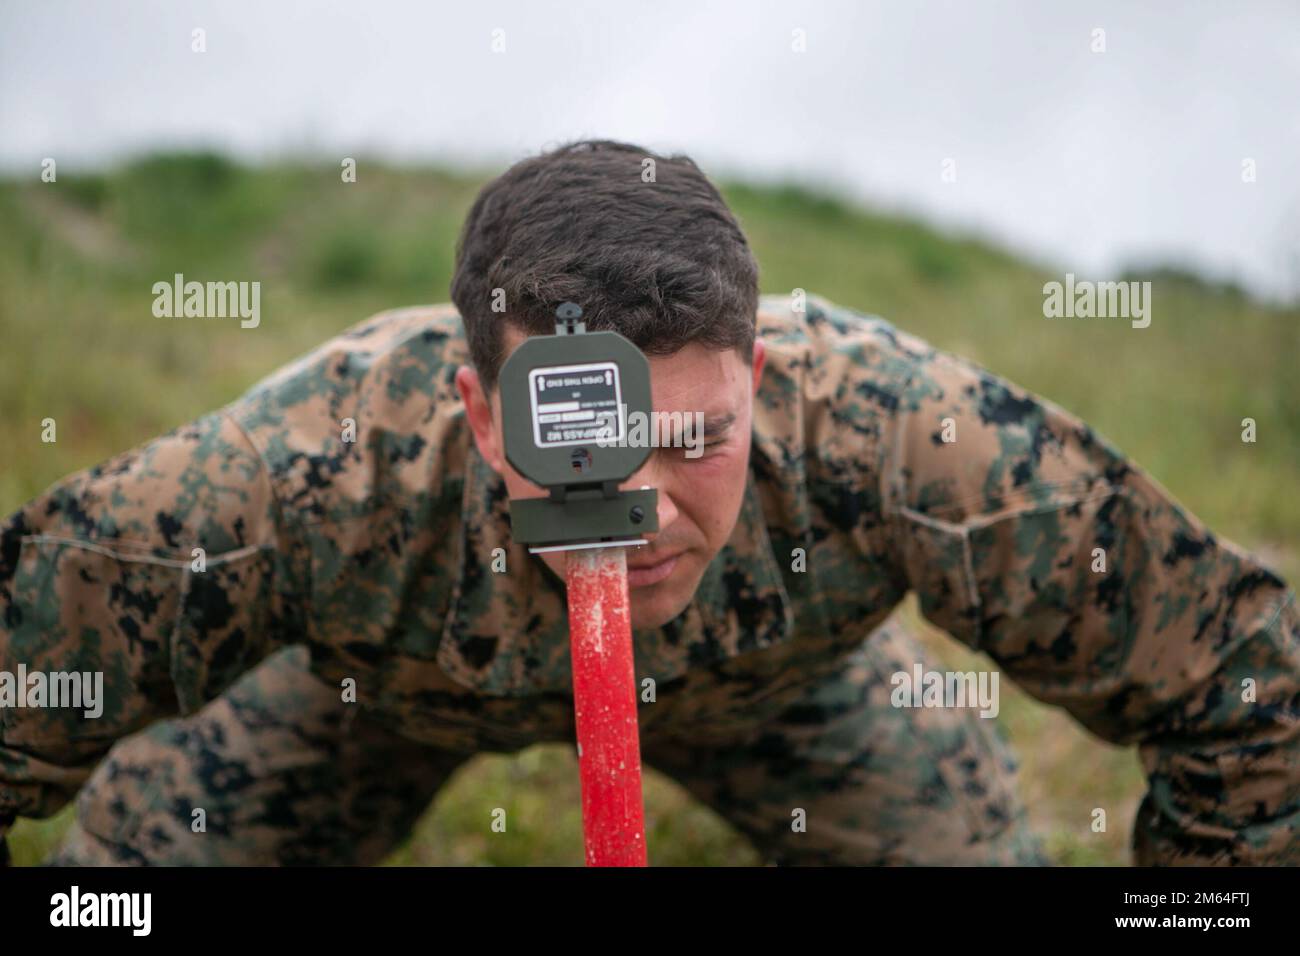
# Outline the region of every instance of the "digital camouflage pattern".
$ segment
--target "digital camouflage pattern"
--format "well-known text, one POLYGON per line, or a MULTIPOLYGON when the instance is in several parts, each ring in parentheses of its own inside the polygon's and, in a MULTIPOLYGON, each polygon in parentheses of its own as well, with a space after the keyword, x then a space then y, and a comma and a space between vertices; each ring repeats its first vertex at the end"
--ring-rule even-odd
MULTIPOLYGON (((784 297, 763 297, 757 322, 769 354, 756 404, 749 481, 739 521, 686 611, 662 629, 634 634, 637 676, 656 680, 656 701, 640 703, 643 756, 731 820, 772 861, 791 863, 1042 863, 1015 792, 1013 762, 994 730, 970 710, 892 708, 889 674, 933 665, 891 612, 910 588, 929 619, 992 660, 1022 687, 1116 744, 1138 743, 1150 784, 1133 835, 1138 863, 1300 863, 1300 616, 1288 586, 1250 555, 1211 534, 1154 482, 1076 418, 959 358, 940 352, 882 322, 812 295, 801 313, 784 297), (806 833, 791 829, 795 808, 806 811, 806 833)), ((396 844, 454 767, 472 754, 574 739, 562 582, 510 538, 505 485, 477 454, 452 377, 468 354, 455 310, 436 306, 381 313, 269 378, 231 406, 59 484, 12 516, 0 531, 0 670, 103 670, 107 703, 96 721, 75 710, 5 708, 0 714, 0 816, 51 814, 83 785, 78 820, 60 862, 374 862, 396 844), (192 809, 205 809, 208 833, 191 833, 192 809), (355 679, 357 704, 342 702, 340 686, 355 679)))

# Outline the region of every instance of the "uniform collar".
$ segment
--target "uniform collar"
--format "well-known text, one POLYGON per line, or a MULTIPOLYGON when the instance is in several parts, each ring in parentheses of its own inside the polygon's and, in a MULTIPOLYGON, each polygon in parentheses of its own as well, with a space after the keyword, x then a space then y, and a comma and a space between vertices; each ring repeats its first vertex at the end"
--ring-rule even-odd
MULTIPOLYGON (((451 679, 486 694, 512 696, 571 691, 569 642, 563 585, 541 561, 511 539, 506 486, 470 442, 466 460, 457 579, 438 652, 438 665, 451 679), (505 561, 505 572, 493 571, 494 556, 505 561)), ((691 667, 705 666, 784 641, 794 633, 789 599, 773 554, 751 464, 741 511, 730 539, 707 567, 691 605, 661 629, 634 633, 637 680, 649 676, 661 683, 681 676, 691 667)))

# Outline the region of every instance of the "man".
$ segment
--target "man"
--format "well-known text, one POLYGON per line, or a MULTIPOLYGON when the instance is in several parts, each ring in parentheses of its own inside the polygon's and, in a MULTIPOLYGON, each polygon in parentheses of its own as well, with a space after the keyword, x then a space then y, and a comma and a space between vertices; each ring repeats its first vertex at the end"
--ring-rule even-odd
POLYGON ((464 224, 449 307, 407 309, 375 316, 273 376, 231 406, 59 484, 7 520, 0 545, 0 669, 104 673, 104 711, 6 707, 0 727, 0 817, 50 814, 82 786, 77 821, 60 862, 309 863, 374 862, 395 846, 447 776, 470 755, 574 738, 562 562, 515 545, 509 534, 507 498, 540 494, 503 459, 497 372, 527 335, 552 332, 557 303, 581 303, 589 329, 615 328, 650 355, 654 410, 706 416, 707 449, 657 448, 627 486, 659 489, 659 532, 629 559, 636 662, 643 755, 731 821, 775 863, 1043 863, 1015 790, 1014 765, 1002 742, 973 708, 908 706, 895 675, 936 669, 891 612, 910 588, 927 618, 990 657, 1025 689, 1114 743, 1139 743, 1151 786, 1136 820, 1135 856, 1140 863, 1272 863, 1300 861, 1300 617, 1286 584, 1249 555, 1215 537, 1085 425, 1054 406, 885 324, 812 295, 757 297, 757 268, 737 221, 694 163, 621 143, 579 142, 518 164, 483 189, 464 224))

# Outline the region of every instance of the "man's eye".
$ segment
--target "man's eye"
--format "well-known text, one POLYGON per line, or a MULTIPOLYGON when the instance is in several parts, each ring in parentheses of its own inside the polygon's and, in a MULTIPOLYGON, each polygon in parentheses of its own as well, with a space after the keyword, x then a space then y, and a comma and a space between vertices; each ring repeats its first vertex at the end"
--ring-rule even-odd
POLYGON ((723 439, 698 445, 693 448, 689 447, 685 448, 685 452, 688 458, 696 459, 706 456, 711 450, 715 451, 727 444, 726 439, 723 439))

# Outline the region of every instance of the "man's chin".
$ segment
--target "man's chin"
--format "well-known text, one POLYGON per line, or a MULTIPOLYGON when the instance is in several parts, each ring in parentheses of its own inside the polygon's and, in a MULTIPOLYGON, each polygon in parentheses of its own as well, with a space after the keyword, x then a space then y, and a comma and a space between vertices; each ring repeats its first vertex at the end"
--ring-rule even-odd
POLYGON ((631 625, 634 630, 655 630, 663 627, 679 616, 689 607, 697 590, 702 573, 697 573, 692 580, 683 580, 681 572, 686 571, 688 575, 695 567, 684 568, 679 566, 669 578, 658 584, 645 587, 631 588, 629 592, 631 625))
POLYGON ((689 606, 691 599, 690 592, 683 598, 676 588, 671 592, 666 590, 661 594, 652 593, 659 589, 655 586, 632 590, 630 594, 631 625, 634 630, 653 630, 661 628, 678 616, 689 606))

